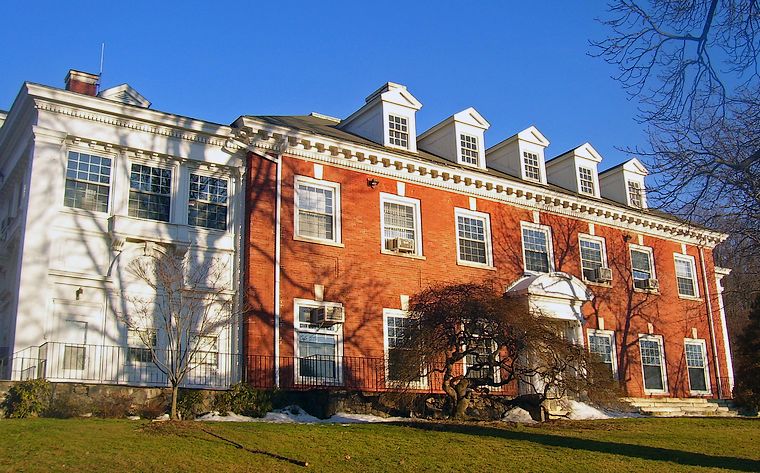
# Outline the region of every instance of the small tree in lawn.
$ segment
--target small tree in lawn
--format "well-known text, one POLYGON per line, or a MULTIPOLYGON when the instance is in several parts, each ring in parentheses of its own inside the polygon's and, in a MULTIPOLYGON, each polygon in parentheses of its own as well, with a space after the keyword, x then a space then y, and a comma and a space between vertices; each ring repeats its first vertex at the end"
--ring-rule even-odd
POLYGON ((737 371, 737 380, 735 390, 735 396, 737 401, 754 412, 760 411, 760 295, 756 295, 749 317, 749 321, 744 330, 738 338, 737 349, 735 356, 737 371))
MULTIPOLYGON (((399 352, 404 359, 397 359, 399 377, 406 386, 412 386, 424 372, 442 374, 442 388, 451 402, 451 415, 456 418, 465 417, 467 409, 476 396, 489 396, 496 389, 518 381, 528 389, 531 404, 538 405, 549 399, 559 399, 570 393, 596 399, 609 398, 614 391, 615 384, 601 362, 581 345, 577 345, 563 336, 563 327, 557 320, 530 313, 525 305, 496 292, 487 284, 455 284, 430 288, 414 296, 410 302, 411 327, 404 331, 399 352)), ((516 405, 528 400, 520 397, 509 402, 516 405)))
POLYGON ((210 349, 212 337, 216 337, 221 329, 229 326, 234 316, 234 301, 225 285, 228 267, 217 259, 201 262, 192 262, 187 253, 175 254, 154 249, 151 253, 146 245, 146 255, 131 261, 127 268, 130 273, 152 290, 140 295, 129 294, 124 296, 130 309, 119 317, 127 328, 137 334, 156 367, 165 374, 172 388, 170 418, 177 420, 177 401, 179 387, 191 371, 217 355, 216 348, 210 349), (164 345, 159 348, 158 340, 165 341, 164 345))

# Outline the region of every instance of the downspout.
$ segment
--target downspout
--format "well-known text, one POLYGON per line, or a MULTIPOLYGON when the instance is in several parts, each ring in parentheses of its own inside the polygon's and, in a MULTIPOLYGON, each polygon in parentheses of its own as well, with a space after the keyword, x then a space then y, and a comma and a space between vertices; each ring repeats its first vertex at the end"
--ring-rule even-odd
POLYGON ((282 154, 278 153, 275 160, 276 172, 276 195, 275 218, 275 244, 274 267, 274 364, 275 388, 280 388, 280 362, 279 358, 280 352, 279 344, 280 340, 280 318, 281 264, 281 201, 282 179, 282 154))
POLYGON ((717 344, 715 336, 711 298, 708 279, 706 269, 703 247, 699 245, 699 254, 705 293, 706 306, 708 314, 709 330, 711 342, 713 358, 713 362, 715 367, 715 371, 718 391, 718 399, 722 399, 722 387, 721 374, 718 355, 717 352, 717 344))

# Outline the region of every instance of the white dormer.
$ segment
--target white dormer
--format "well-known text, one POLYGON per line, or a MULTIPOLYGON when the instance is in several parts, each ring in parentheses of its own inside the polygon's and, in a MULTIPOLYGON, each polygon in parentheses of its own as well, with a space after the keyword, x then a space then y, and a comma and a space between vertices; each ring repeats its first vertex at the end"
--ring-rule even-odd
POLYGON ((146 108, 150 108, 151 102, 149 101, 133 88, 127 84, 123 84, 101 91, 98 95, 99 97, 110 100, 146 108))
POLYGON ((548 182, 583 195, 600 197, 600 188, 597 168, 602 159, 601 155, 588 142, 550 160, 546 163, 547 177, 548 182))
POLYGON ((403 85, 388 82, 366 98, 365 105, 340 123, 339 128, 388 147, 408 150, 413 152, 417 152, 415 114, 423 106, 403 85))
POLYGON ((473 108, 471 107, 450 117, 431 128, 418 137, 417 141, 420 148, 459 164, 484 169, 486 168, 484 143, 484 133, 491 125, 473 108))
POLYGON ((486 159, 490 167, 512 175, 528 181, 546 183, 546 170, 544 156, 544 150, 549 144, 548 140, 534 125, 486 150, 486 159))
POLYGON ((600 188, 602 197, 608 198, 615 201, 633 207, 647 209, 647 204, 645 184, 645 178, 648 174, 648 171, 638 159, 633 158, 628 161, 603 172, 599 174, 600 188))

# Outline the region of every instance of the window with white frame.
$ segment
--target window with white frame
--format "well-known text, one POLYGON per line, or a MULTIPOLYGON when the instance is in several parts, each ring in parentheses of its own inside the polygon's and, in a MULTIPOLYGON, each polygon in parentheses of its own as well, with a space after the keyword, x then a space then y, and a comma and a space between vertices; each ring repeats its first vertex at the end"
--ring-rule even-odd
POLYGON ((66 174, 64 201, 64 206, 91 211, 108 212, 112 162, 112 158, 91 155, 69 150, 66 174))
POLYGON ((424 370, 420 363, 418 369, 419 376, 413 380, 405 379, 409 373, 405 373, 404 370, 409 367, 410 363, 415 363, 416 360, 409 360, 410 352, 404 345, 410 330, 414 330, 414 319, 410 318, 406 312, 397 310, 384 309, 385 329, 386 369, 386 379, 391 382, 410 381, 414 385, 424 383, 424 370))
POLYGON ((697 394, 705 394, 710 392, 708 369, 706 354, 706 345, 704 340, 700 339, 685 339, 685 355, 690 387, 691 392, 697 394))
POLYGON ((639 339, 639 343, 645 392, 667 392, 666 379, 666 375, 662 337, 649 335, 640 335, 639 339))
POLYGON ((306 379, 310 382, 315 382, 329 384, 340 382, 340 360, 339 356, 342 351, 341 346, 341 330, 342 324, 326 325, 314 324, 312 314, 314 309, 328 305, 325 303, 310 301, 297 300, 295 305, 296 315, 296 361, 297 377, 302 381, 306 379))
POLYGON ((457 255, 459 264, 470 264, 492 266, 493 262, 491 243, 490 218, 488 214, 460 209, 455 209, 455 213, 457 224, 457 255))
POLYGON ((597 355, 609 370, 611 376, 614 378, 616 374, 616 362, 615 341, 614 332, 611 331, 590 329, 588 332, 589 350, 593 354, 597 355))
POLYGON ((541 273, 549 273, 553 268, 551 252, 551 238, 549 228, 543 226, 528 224, 523 221, 522 228, 522 239, 525 267, 525 271, 541 273))
POLYGON ((541 173, 538 154, 525 151, 523 153, 523 159, 526 179, 541 181, 541 173))
POLYGON ((644 289, 648 289, 649 287, 647 280, 655 278, 653 259, 652 251, 650 248, 638 247, 634 248, 632 247, 630 251, 631 255, 632 275, 635 288, 644 289))
POLYGON ((196 350, 192 354, 190 362, 192 367, 217 368, 219 360, 218 345, 218 337, 214 335, 208 335, 192 334, 191 347, 196 350))
POLYGON ((153 220, 168 222, 170 218, 171 196, 171 188, 172 170, 138 164, 132 164, 130 176, 129 209, 129 216, 153 220))
POLYGON ((588 281, 598 281, 597 272, 600 267, 606 267, 605 248, 604 239, 583 235, 579 237, 579 243, 583 278, 588 281))
POLYGON ((128 329, 127 338, 128 353, 127 354, 127 360, 132 363, 148 363, 153 361, 150 348, 156 348, 157 344, 157 331, 152 329, 128 329))
POLYGON ((419 200, 382 193, 381 198, 382 250, 415 255, 422 255, 422 241, 420 227, 420 204, 419 200))
POLYGON ((498 382, 498 368, 490 358, 496 350, 496 343, 493 339, 487 338, 473 338, 474 342, 473 353, 466 355, 464 359, 464 375, 468 378, 480 380, 488 384, 498 382))
POLYGON ((228 180, 191 173, 190 180, 188 211, 188 224, 212 229, 227 230, 228 200, 228 180))
POLYGON ((65 341, 63 357, 63 369, 80 371, 85 369, 87 351, 86 347, 88 322, 76 320, 65 320, 63 323, 63 336, 65 341))
POLYGON ((630 205, 634 207, 641 208, 643 207, 643 192, 640 183, 635 181, 627 181, 628 192, 628 196, 630 205))
POLYGON ((675 263, 675 271, 679 296, 698 297, 698 290, 696 280, 696 276, 694 258, 690 256, 676 254, 674 257, 675 263))
POLYGON ((478 149, 478 142, 477 137, 466 134, 460 134, 460 150, 462 162, 474 165, 478 165, 479 152, 478 149))
POLYGON ((296 179, 295 202, 296 200, 295 232, 296 236, 303 238, 330 241, 340 243, 340 217, 339 184, 307 178, 299 175, 296 179))
POLYGON ((404 148, 408 148, 409 138, 408 122, 407 118, 394 115, 388 115, 389 144, 404 148))
POLYGON ((593 195, 595 194, 594 183, 594 174, 592 169, 584 167, 578 167, 579 175, 579 188, 581 193, 593 195))

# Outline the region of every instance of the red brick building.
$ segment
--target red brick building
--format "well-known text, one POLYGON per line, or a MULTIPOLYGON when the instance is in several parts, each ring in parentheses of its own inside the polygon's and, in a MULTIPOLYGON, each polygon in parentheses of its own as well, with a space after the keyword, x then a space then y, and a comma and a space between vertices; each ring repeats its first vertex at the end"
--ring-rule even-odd
MULTIPOLYGON (((237 137, 229 145, 249 148, 247 178, 247 232, 244 243, 248 301, 253 310, 247 318, 244 345, 248 358, 247 375, 255 384, 286 387, 335 386, 373 391, 393 388, 393 365, 387 362, 396 337, 405 329, 408 298, 433 283, 488 280, 504 288, 508 296, 527 298, 530 309, 565 321, 567 335, 602 356, 631 396, 730 397, 733 380, 719 280, 727 272, 713 265, 712 250, 726 235, 686 225, 674 217, 647 208, 643 166, 635 159, 600 173, 597 168, 602 157, 587 143, 547 161, 543 156, 549 141, 533 126, 487 149, 483 140, 489 123, 470 107, 417 136, 414 115, 422 106, 405 87, 390 82, 368 97, 364 106, 343 121, 319 115, 241 117, 234 125, 237 137)), ((419 388, 431 390, 435 380, 424 379, 419 388)))

